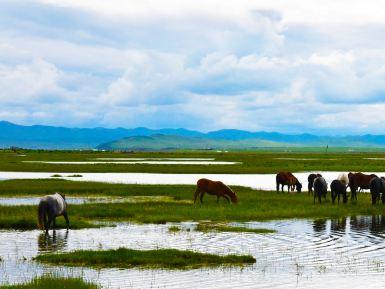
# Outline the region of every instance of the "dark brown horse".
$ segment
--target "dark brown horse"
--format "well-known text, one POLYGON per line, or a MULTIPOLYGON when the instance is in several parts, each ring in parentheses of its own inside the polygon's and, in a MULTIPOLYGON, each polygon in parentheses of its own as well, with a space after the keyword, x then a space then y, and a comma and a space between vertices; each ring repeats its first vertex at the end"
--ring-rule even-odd
POLYGON ((322 175, 321 174, 317 174, 311 173, 313 174, 309 174, 308 179, 308 194, 312 193, 313 192, 313 188, 314 180, 318 177, 322 177, 322 175))
POLYGON ((302 186, 302 185, 294 175, 290 172, 281 172, 276 175, 276 188, 278 193, 279 191, 279 186, 281 185, 283 186, 281 188, 283 193, 283 188, 286 184, 288 187, 288 192, 292 191, 294 191, 294 188, 296 188, 297 192, 301 192, 302 186))
POLYGON ((359 190, 359 192, 363 189, 370 189, 370 180, 375 177, 378 177, 374 174, 367 175, 360 172, 356 173, 351 173, 351 171, 348 175, 349 180, 349 184, 351 191, 351 200, 357 200, 357 190, 359 190))
POLYGON ((237 203, 238 201, 237 195, 230 188, 220 181, 213 181, 208 179, 202 178, 197 181, 197 187, 194 196, 194 204, 196 201, 198 196, 199 196, 200 202, 203 203, 203 197, 205 193, 217 196, 217 203, 219 202, 219 198, 221 197, 225 198, 228 202, 237 203))

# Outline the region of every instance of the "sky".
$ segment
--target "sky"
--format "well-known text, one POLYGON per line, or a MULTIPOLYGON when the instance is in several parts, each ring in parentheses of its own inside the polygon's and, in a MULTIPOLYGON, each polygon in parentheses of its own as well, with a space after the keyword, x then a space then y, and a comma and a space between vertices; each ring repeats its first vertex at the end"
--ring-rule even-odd
POLYGON ((38 124, 74 127, 114 127, 185 128, 203 131, 231 128, 255 131, 277 131, 287 133, 309 133, 337 135, 374 133, 385 135, 385 2, 376 0, 359 1, 351 0, 273 0, 228 0, 224 1, 146 0, 1 0, 0 5, 0 119, 26 125, 38 124))

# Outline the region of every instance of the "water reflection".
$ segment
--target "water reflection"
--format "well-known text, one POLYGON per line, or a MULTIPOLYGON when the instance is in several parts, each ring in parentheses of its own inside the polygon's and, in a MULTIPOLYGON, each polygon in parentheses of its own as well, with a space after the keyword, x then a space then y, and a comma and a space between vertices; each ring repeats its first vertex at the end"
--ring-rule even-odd
POLYGON ((341 218, 333 219, 331 221, 331 232, 345 232, 347 227, 347 218, 345 217, 341 218))
POLYGON ((0 255, 4 260, 0 265, 0 284, 8 282, 12 283, 25 281, 45 273, 55 272, 60 275, 81 276, 88 280, 99 283, 105 288, 231 288, 312 288, 316 289, 327 288, 382 288, 385 281, 385 244, 384 240, 385 224, 385 216, 360 216, 334 219, 310 220, 290 220, 238 223, 233 225, 252 227, 276 229, 277 233, 265 234, 214 232, 202 233, 194 230, 196 223, 190 222, 177 224, 183 228, 192 228, 170 234, 168 228, 174 224, 166 224, 162 225, 148 224, 143 225, 122 223, 117 226, 68 231, 59 230, 49 236, 36 231, 22 231, 0 230, 0 255), (90 268, 69 268, 58 266, 48 266, 32 261, 33 256, 46 252, 69 251, 83 249, 113 249, 123 247, 143 250, 159 248, 173 248, 218 254, 252 254, 257 260, 255 265, 241 269, 237 268, 201 269, 182 271, 131 269, 110 269, 94 270, 90 268))
POLYGON ((40 233, 38 237, 38 251, 41 252, 51 252, 62 251, 66 248, 69 232, 68 230, 63 231, 54 231, 53 230, 52 235, 43 233, 40 233))
POLYGON ((327 220, 325 219, 318 219, 313 221, 313 228, 314 232, 322 233, 326 231, 326 226, 327 220))

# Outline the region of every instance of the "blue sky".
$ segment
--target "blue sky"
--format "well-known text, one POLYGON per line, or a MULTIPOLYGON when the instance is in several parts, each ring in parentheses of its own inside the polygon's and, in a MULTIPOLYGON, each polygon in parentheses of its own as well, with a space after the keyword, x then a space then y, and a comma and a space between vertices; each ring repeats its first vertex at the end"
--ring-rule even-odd
POLYGON ((114 0, 48 0, 32 1, 2 0, 0 5, 0 119, 23 124, 41 124, 77 127, 131 127, 144 126, 152 128, 181 127, 205 131, 228 128, 275 131, 291 133, 346 134, 385 133, 385 14, 385 3, 381 1, 363 1, 249 0, 205 1, 161 0, 148 1, 114 0))

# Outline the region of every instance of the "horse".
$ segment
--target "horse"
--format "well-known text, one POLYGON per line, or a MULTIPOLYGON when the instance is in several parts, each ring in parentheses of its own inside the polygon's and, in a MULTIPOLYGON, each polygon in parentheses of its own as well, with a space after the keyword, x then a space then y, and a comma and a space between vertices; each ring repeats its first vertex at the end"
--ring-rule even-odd
POLYGON ((382 204, 383 203, 384 205, 385 201, 385 179, 384 177, 378 178, 380 177, 375 177, 371 179, 369 184, 372 200, 372 204, 375 205, 379 200, 381 195, 382 204))
POLYGON ((337 180, 333 180, 330 186, 331 190, 331 194, 333 205, 335 202, 335 200, 338 195, 338 204, 340 201, 340 195, 344 196, 343 197, 343 203, 347 203, 347 195, 346 191, 347 187, 345 182, 343 180, 335 179, 337 180))
POLYGON ((312 193, 313 191, 313 185, 315 178, 319 177, 323 177, 322 176, 321 174, 317 174, 311 173, 313 174, 309 174, 308 179, 308 194, 312 193))
POLYGON ((209 194, 210 195, 216 195, 217 197, 217 203, 219 203, 219 198, 222 197, 228 201, 230 204, 230 199, 232 203, 236 203, 238 202, 238 198, 235 192, 233 192, 230 188, 220 181, 213 181, 208 179, 202 178, 197 181, 197 187, 194 196, 194 204, 195 204, 198 196, 199 196, 200 202, 203 203, 203 197, 205 193, 209 194))
POLYGON ((282 186, 281 188, 283 193, 283 188, 286 184, 288 187, 288 192, 292 191, 294 191, 294 189, 295 187, 298 193, 301 192, 302 186, 302 185, 294 175, 290 172, 279 172, 276 176, 276 189, 278 193, 279 191, 279 185, 283 185, 282 186))
POLYGON ((349 184, 351 191, 351 200, 357 200, 357 190, 359 187, 359 192, 363 189, 369 189, 369 184, 371 179, 378 176, 374 174, 367 175, 360 172, 356 173, 349 173, 348 176, 349 180, 349 184))
POLYGON ((313 188, 314 186, 314 205, 315 203, 316 198, 318 198, 318 202, 321 203, 321 199, 322 195, 326 200, 327 188, 327 184, 324 178, 322 177, 317 177, 314 181, 313 188))
POLYGON ((52 222, 53 226, 53 230, 55 230, 56 224, 56 217, 61 216, 61 215, 65 218, 67 230, 69 229, 69 221, 66 209, 67 209, 67 204, 65 199, 65 195, 56 192, 55 194, 45 196, 40 200, 38 208, 38 224, 40 229, 44 229, 47 235, 52 222))
POLYGON ((347 187, 349 184, 349 179, 347 174, 345 173, 340 173, 337 179, 338 180, 347 187))

